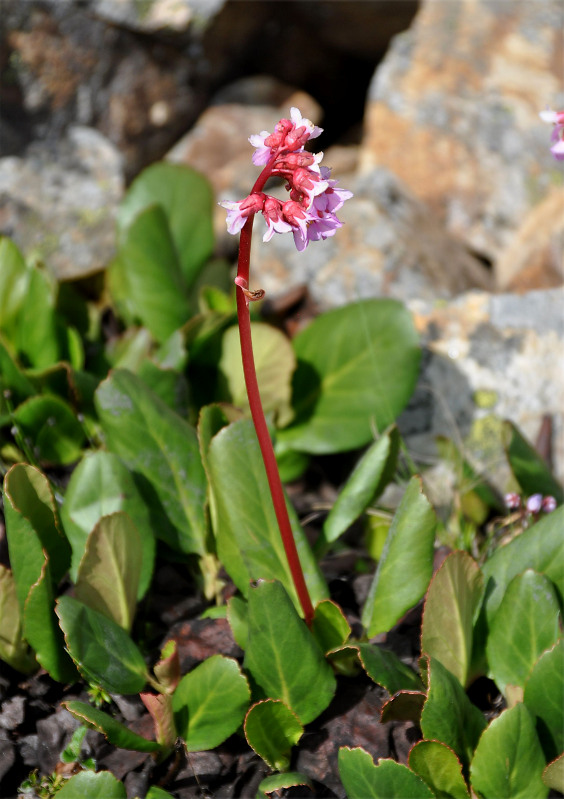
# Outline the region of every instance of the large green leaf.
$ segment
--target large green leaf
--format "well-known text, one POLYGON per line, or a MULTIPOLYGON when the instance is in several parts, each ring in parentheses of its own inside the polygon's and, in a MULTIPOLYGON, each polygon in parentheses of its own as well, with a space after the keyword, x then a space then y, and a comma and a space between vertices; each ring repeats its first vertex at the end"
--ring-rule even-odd
POLYGON ((142 557, 140 536, 131 519, 126 513, 119 512, 108 516, 102 517, 89 535, 83 557, 80 563, 75 591, 76 598, 93 609, 102 613, 130 632, 135 614, 142 557))
POLYGON ((273 774, 265 778, 260 784, 255 799, 267 799, 272 795, 279 796, 279 792, 283 789, 301 786, 306 786, 313 792, 313 785, 309 777, 298 772, 283 772, 285 773, 273 774))
POLYGON ((555 479, 547 465, 535 449, 524 437, 516 426, 511 421, 505 421, 503 429, 503 439, 510 465, 515 477, 525 494, 530 495, 537 493, 554 496, 559 504, 564 502, 564 490, 561 484, 555 479))
POLYGON ((451 748, 459 758, 466 773, 479 738, 486 724, 485 716, 470 702, 458 679, 437 660, 426 656, 423 660, 423 669, 427 671, 428 687, 428 696, 422 711, 420 724, 424 739, 439 740, 451 748))
POLYGON ((485 799, 543 799, 547 796, 549 789, 542 781, 542 773, 546 763, 536 732, 533 718, 525 705, 519 702, 513 708, 506 710, 492 722, 484 732, 477 747, 471 767, 472 788, 485 799))
POLYGON ((323 541, 328 543, 337 539, 369 506, 383 490, 394 474, 399 450, 399 434, 395 426, 372 444, 360 459, 341 491, 323 526, 323 541))
POLYGON ((461 763, 454 751, 441 742, 424 740, 416 743, 409 752, 408 761, 409 767, 420 776, 431 789, 436 799, 469 799, 469 793, 463 776, 461 763))
POLYGON ((30 270, 16 244, 6 237, 0 237, 0 328, 13 343, 15 343, 13 338, 19 314, 25 303, 30 281, 30 270))
POLYGON ((101 383, 96 393, 96 404, 108 449, 118 455, 131 471, 138 475, 138 486, 150 509, 152 521, 158 536, 176 550, 186 553, 205 554, 205 511, 206 482, 195 429, 169 408, 137 377, 128 372, 117 370, 101 383))
POLYGON ((536 720, 536 728, 547 759, 551 760, 564 751, 564 639, 561 638, 550 650, 542 654, 534 666, 525 685, 524 694, 524 702, 536 720))
POLYGON ((292 340, 299 364, 294 379, 293 404, 297 416, 290 426, 279 432, 279 440, 288 448, 319 454, 341 451, 363 446, 372 440, 374 429, 382 431, 397 418, 409 399, 417 381, 420 355, 417 336, 409 313, 401 303, 387 299, 372 299, 358 302, 322 314, 292 340))
POLYGON ((39 369, 47 367, 62 359, 66 355, 65 348, 66 330, 55 311, 57 290, 57 286, 53 278, 40 268, 33 266, 30 270, 25 302, 20 309, 14 334, 14 342, 17 350, 25 356, 32 367, 39 369))
POLYGON ((303 727, 295 714, 285 703, 280 700, 267 699, 252 706, 247 714, 244 727, 247 741, 256 753, 266 762, 269 767, 278 771, 285 771, 289 767, 292 747, 297 744, 303 733, 303 727))
POLYGON ((61 703, 81 724, 85 724, 90 728, 104 735, 110 744, 122 749, 144 752, 156 752, 161 749, 161 745, 155 741, 151 741, 139 735, 104 712, 84 702, 74 700, 61 703))
POLYGON ((173 695, 173 708, 178 733, 183 739, 188 752, 202 751, 214 748, 220 744, 236 731, 243 721, 250 699, 250 690, 246 679, 236 661, 220 655, 213 655, 183 677, 173 695))
POLYGON ((483 593, 483 579, 479 567, 467 553, 459 551, 451 554, 445 559, 430 583, 425 602, 422 627, 421 648, 423 652, 439 660, 453 674, 457 677, 464 688, 467 684, 471 663, 473 632, 473 621, 483 593))
POLYGON ((137 487, 130 471, 115 454, 103 451, 95 451, 86 455, 73 472, 68 485, 61 511, 61 519, 72 548, 71 578, 76 582, 79 563, 83 556, 88 536, 102 517, 123 511, 132 519, 141 538, 140 547, 142 562, 137 599, 145 594, 152 576, 155 552, 155 537, 152 527, 149 508, 137 487))
POLYGON ((142 691, 148 679, 147 667, 141 652, 129 636, 120 626, 110 619, 68 596, 58 598, 56 609, 69 653, 86 680, 105 689, 111 693, 134 694, 142 691))
POLYGON ((282 700, 298 717, 303 724, 307 724, 318 716, 329 704, 335 691, 336 684, 333 672, 314 637, 300 618, 293 604, 281 583, 277 581, 261 581, 250 590, 249 601, 248 639, 245 654, 245 666, 267 697, 282 700))
POLYGON ((351 628, 341 608, 331 600, 322 600, 315 608, 314 616, 311 630, 322 650, 325 654, 344 645, 351 635, 351 628))
POLYGON ((484 612, 489 623, 497 611, 508 584, 517 575, 529 568, 546 575, 553 583, 557 591, 561 605, 564 604, 564 538, 561 533, 564 528, 564 507, 559 507, 552 513, 546 516, 516 537, 506 545, 496 550, 491 558, 487 560, 482 568, 485 580, 484 612))
POLYGON ((112 295, 126 317, 131 321, 140 321, 152 334, 157 341, 162 343, 188 320, 190 313, 187 285, 183 275, 178 254, 168 226, 166 214, 160 206, 151 206, 141 211, 124 234, 117 257, 112 264, 109 272, 112 295))
POLYGON ((138 214, 148 207, 158 204, 165 214, 184 277, 189 288, 193 283, 203 265, 212 253, 214 242, 212 215, 213 196, 210 185, 205 177, 187 166, 162 162, 149 166, 134 180, 121 204, 118 214, 118 229, 120 246, 124 241, 128 231, 138 214))
POLYGON ((543 772, 542 778, 545 785, 563 794, 564 792, 564 753, 547 765, 543 772))
MULTIPOLYGON (((291 396, 291 378, 296 366, 296 360, 292 346, 288 338, 280 331, 270 325, 256 322, 251 325, 252 342, 255 365, 264 413, 275 413, 279 425, 287 424, 292 415, 290 404, 291 396)), ((222 349, 219 367, 225 378, 230 401, 236 406, 245 410, 250 415, 242 364, 239 332, 237 327, 228 327, 222 338, 222 349)))
MULTIPOLYGON (((299 604, 279 531, 257 438, 251 420, 240 420, 222 429, 211 441, 207 457, 212 499, 210 507, 219 557, 236 585, 244 596, 248 596, 250 580, 275 578, 281 581, 299 609, 299 604)), ((312 601, 317 602, 327 596, 327 588, 293 508, 287 506, 300 560, 312 601)))
POLYGON ((4 507, 8 545, 14 577, 17 598, 22 616, 24 637, 36 652, 38 660, 54 679, 64 682, 73 682, 77 677, 76 671, 64 650, 64 641, 54 611, 54 589, 67 570, 70 558, 70 549, 66 540, 59 530, 54 498, 47 478, 35 468, 22 464, 16 464, 7 474, 4 483, 4 507))
POLYGON ((424 594, 432 575, 434 538, 436 519, 434 511, 422 491, 419 478, 412 478, 393 519, 362 614, 362 620, 370 638, 382 632, 389 631, 409 609, 415 605, 424 594))
POLYGON ((339 751, 338 760, 339 774, 346 791, 348 799, 403 799, 433 799, 434 795, 422 779, 404 765, 388 759, 381 759, 376 767, 370 754, 361 748, 355 748, 341 747, 339 751))
POLYGON ((505 694, 507 686, 518 686, 523 688, 532 669, 541 654, 555 644, 560 634, 560 610, 558 600, 551 582, 547 577, 527 569, 523 574, 515 576, 509 584, 491 624, 486 650, 491 675, 501 691, 505 694))

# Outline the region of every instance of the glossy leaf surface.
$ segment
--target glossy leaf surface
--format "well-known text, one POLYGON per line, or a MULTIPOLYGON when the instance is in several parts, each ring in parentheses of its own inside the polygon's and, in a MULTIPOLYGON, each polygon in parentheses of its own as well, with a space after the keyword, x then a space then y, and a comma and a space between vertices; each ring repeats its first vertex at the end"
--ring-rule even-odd
POLYGON ((547 759, 552 760, 564 751, 564 639, 561 638, 555 646, 543 653, 535 664, 525 685, 524 696, 524 702, 533 716, 536 717, 536 728, 547 759))
POLYGON ((188 752, 209 750, 216 747, 236 731, 243 721, 249 703, 250 695, 249 686, 236 661, 219 655, 214 655, 203 662, 182 678, 173 696, 173 709, 178 733, 183 739, 188 752))
POLYGON ((313 623, 312 628, 312 632, 322 650, 325 654, 344 645, 351 634, 351 628, 340 607, 330 600, 322 600, 315 608, 313 623))
POLYGON ((358 647, 361 662, 369 677, 376 683, 382 686, 392 695, 400 691, 415 691, 422 690, 423 686, 420 678, 414 671, 401 661, 395 653, 373 644, 361 643, 358 647))
POLYGON ((545 495, 552 495, 560 503, 564 502, 564 491, 562 485, 555 479, 546 463, 533 446, 525 438, 513 422, 505 421, 503 429, 503 438, 509 462, 514 475, 523 491, 528 496, 537 493, 545 495))
POLYGON ((560 608, 552 583, 548 578, 529 569, 521 575, 517 575, 509 584, 498 609, 492 621, 486 649, 491 674, 501 691, 505 694, 507 685, 523 687, 540 655, 555 644, 560 634, 560 608))
POLYGON ((307 724, 318 716, 330 703, 336 687, 334 674, 315 639, 298 615, 294 605, 279 581, 261 581, 251 589, 249 596, 248 638, 244 664, 267 697, 282 700, 298 717, 303 724, 307 724))
POLYGON ((87 770, 83 770, 66 781, 57 793, 57 797, 61 799, 126 799, 126 793, 125 786, 108 771, 102 771, 97 773, 87 770))
POLYGON ((409 752, 408 761, 409 767, 422 778, 431 789, 436 799, 469 799, 468 788, 462 774, 462 767, 460 761, 452 749, 438 741, 423 740, 416 743, 409 752))
POLYGON ((401 799, 433 799, 433 793, 419 776, 405 766, 391 760, 381 760, 376 767, 370 754, 361 748, 351 749, 344 747, 339 750, 338 763, 340 777, 346 791, 348 799, 401 799))
POLYGON ((422 492, 419 478, 411 478, 391 525, 362 614, 362 620, 370 639, 379 633, 389 631, 409 609, 419 601, 425 592, 432 576, 434 538, 436 522, 435 512, 422 492))
POLYGON ((421 647, 423 652, 439 660, 459 681, 464 688, 468 679, 472 655, 473 623, 483 592, 483 579, 478 565, 467 553, 459 551, 451 554, 445 559, 431 581, 425 601, 422 626, 421 647))
MULTIPOLYGON (((250 580, 274 578, 280 580, 298 607, 298 601, 279 531, 257 438, 251 420, 241 420, 222 429, 213 439, 209 447, 207 458, 212 498, 211 505, 212 522, 216 538, 218 555, 237 587, 244 596, 248 596, 250 580)), ((326 597, 328 592, 323 578, 293 508, 288 504, 290 520, 300 560, 310 594, 314 603, 326 597)))
POLYGON ((116 623, 69 596, 62 596, 57 602, 57 613, 69 653, 86 680, 112 693, 135 694, 143 690, 148 678, 146 665, 141 652, 126 632, 116 623))
POLYGON ((269 767, 278 771, 284 771, 289 767, 291 750, 293 746, 297 744, 303 733, 303 727, 297 717, 283 701, 267 699, 252 706, 246 716, 244 728, 247 741, 254 751, 266 762, 269 767))
POLYGON ((74 700, 61 703, 69 712, 82 723, 104 735, 109 743, 123 749, 145 752, 155 752, 160 750, 160 744, 149 740, 139 735, 106 713, 86 703, 74 700))
POLYGON ((135 613, 142 558, 141 539, 131 519, 126 513, 120 512, 101 518, 88 537, 84 554, 79 566, 75 594, 76 598, 89 607, 101 613, 121 626, 125 630, 130 631, 135 613))
POLYGON ((126 371, 116 371, 100 385, 96 393, 96 404, 108 448, 120 457, 132 472, 140 476, 136 483, 149 505, 154 527, 161 538, 174 549, 184 553, 204 554, 206 481, 194 428, 169 408, 137 377, 126 371))
POLYGON ((494 720, 484 732, 477 747, 471 767, 471 780, 474 790, 486 799, 544 799, 548 793, 548 788, 542 781, 542 773, 545 766, 545 759, 535 731, 534 721, 525 704, 519 703, 512 708, 504 711, 494 720))
POLYGON ((374 428, 381 431, 394 421, 406 404, 415 386, 419 367, 420 353, 417 336, 409 313, 400 302, 386 299, 372 299, 358 302, 322 314, 292 340, 299 364, 294 379, 293 402, 296 417, 290 426, 279 432, 279 438, 288 448, 318 454, 342 451, 362 446, 372 441, 374 428))

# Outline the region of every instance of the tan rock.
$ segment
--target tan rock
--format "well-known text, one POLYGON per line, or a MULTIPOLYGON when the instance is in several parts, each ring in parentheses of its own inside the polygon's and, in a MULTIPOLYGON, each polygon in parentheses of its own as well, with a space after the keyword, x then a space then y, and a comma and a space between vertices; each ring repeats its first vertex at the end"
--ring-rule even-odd
POLYGON ((366 110, 365 133, 359 164, 363 172, 382 164, 394 172, 437 212, 449 230, 465 240, 471 248, 493 261, 501 255, 533 206, 549 192, 554 180, 562 182, 562 174, 549 152, 550 129, 539 120, 538 111, 557 102, 562 89, 562 60, 564 5, 556 0, 541 3, 498 0, 459 0, 452 2, 424 0, 411 30, 397 37, 374 77, 366 110))

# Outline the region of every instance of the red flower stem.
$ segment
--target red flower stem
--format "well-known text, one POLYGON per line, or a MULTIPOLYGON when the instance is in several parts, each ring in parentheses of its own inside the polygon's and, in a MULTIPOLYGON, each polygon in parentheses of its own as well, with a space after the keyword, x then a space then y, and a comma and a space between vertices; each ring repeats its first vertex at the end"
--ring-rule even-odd
MULTIPOLYGON (((300 562, 292 530, 274 451, 263 410, 257 379, 252 345, 250 315, 248 301, 240 286, 236 292, 238 321, 244 376, 251 413, 263 459, 276 517, 294 585, 301 605, 306 623, 311 627, 314 611, 300 562)), ((251 213, 241 231, 240 239, 237 277, 242 279, 248 287, 252 230, 255 215, 251 213)), ((256 183, 253 192, 260 191, 270 174, 273 158, 265 168, 256 183)))

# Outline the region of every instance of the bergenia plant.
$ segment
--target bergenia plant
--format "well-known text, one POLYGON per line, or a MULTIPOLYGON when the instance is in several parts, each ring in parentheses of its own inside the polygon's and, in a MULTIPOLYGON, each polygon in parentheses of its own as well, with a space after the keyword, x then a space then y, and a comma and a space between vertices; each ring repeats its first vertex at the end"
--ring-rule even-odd
POLYGON ((263 168, 249 195, 238 202, 225 201, 219 204, 227 209, 227 229, 232 234, 240 234, 237 276, 237 310, 244 376, 251 413, 261 450, 277 520, 293 580, 306 622, 310 625, 313 618, 313 608, 295 545, 275 456, 261 402, 253 356, 249 307, 250 301, 261 300, 265 292, 260 289, 250 290, 249 279, 252 230, 255 214, 261 213, 268 227, 262 240, 269 241, 275 233, 292 233, 298 251, 304 251, 310 241, 318 241, 333 235, 343 224, 335 214, 353 194, 337 187, 337 181, 330 179, 330 169, 320 165, 324 153, 313 154, 304 149, 308 141, 319 136, 323 130, 303 117, 297 108, 291 108, 290 119, 280 119, 272 134, 266 131, 250 136, 249 141, 256 148, 252 158, 254 164, 263 168), (289 198, 283 201, 262 191, 270 177, 283 178, 289 198))
POLYGON ((542 120, 553 125, 553 131, 551 137, 553 144, 551 148, 551 152, 557 160, 564 160, 564 111, 556 111, 548 109, 539 113, 542 120))

